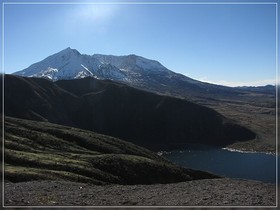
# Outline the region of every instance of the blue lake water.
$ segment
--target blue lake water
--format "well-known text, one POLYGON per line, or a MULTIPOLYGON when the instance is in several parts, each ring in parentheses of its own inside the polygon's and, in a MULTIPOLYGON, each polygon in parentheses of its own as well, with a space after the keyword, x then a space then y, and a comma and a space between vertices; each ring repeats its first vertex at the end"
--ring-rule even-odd
MULTIPOLYGON (((220 148, 203 145, 188 145, 185 150, 179 151, 173 151, 169 153, 164 153, 163 156, 175 163, 184 167, 189 168, 211 172, 218 175, 234 178, 249 179, 272 183, 276 183, 276 157, 277 156, 263 153, 248 153, 236 152, 225 150, 220 148)), ((279 155, 278 157, 277 157, 279 162, 279 155)))

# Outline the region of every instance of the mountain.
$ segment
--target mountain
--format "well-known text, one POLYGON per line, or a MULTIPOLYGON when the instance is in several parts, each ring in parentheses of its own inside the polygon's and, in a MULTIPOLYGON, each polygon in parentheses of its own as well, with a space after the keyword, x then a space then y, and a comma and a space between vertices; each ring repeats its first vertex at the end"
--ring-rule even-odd
POLYGON ((159 63, 159 62, 147 59, 136 55, 122 56, 103 55, 97 54, 92 56, 80 54, 76 49, 67 48, 49 57, 37 63, 36 63, 25 69, 14 73, 16 75, 31 77, 40 77, 49 79, 55 81, 65 79, 77 79, 87 77, 92 77, 100 79, 109 79, 119 81, 124 81, 130 83, 140 82, 143 78, 140 72, 144 71, 149 74, 149 71, 161 72, 171 72, 159 63))
POLYGON ((8 75, 5 75, 5 115, 8 116, 27 119, 45 121, 85 129, 123 139, 144 147, 158 151, 178 148, 185 144, 192 143, 200 143, 225 146, 237 141, 244 141, 256 138, 255 133, 248 129, 235 123, 212 109, 199 105, 183 99, 160 95, 133 88, 124 84, 105 80, 99 80, 89 77, 81 79, 69 80, 62 80, 54 82, 41 78, 31 78, 8 75))
POLYGON ((122 56, 104 55, 97 54, 90 56, 81 54, 76 50, 68 48, 41 61, 21 71, 13 74, 30 77, 42 77, 54 81, 76 79, 83 78, 88 76, 102 80, 107 79, 118 82, 143 90, 158 94, 182 98, 213 109, 237 124, 244 126, 248 128, 257 134, 257 138, 250 143, 241 143, 235 144, 238 149, 242 149, 260 151, 275 151, 275 138, 276 91, 276 86, 250 87, 235 87, 235 88, 201 82, 174 72, 166 68, 157 61, 148 59, 135 55, 122 56))
POLYGON ((207 178, 215 178, 217 176, 204 172, 182 168, 173 164, 165 159, 148 150, 124 141, 108 136, 98 134, 94 132, 43 122, 18 119, 9 117, 5 117, 5 181, 17 182, 39 180, 64 180, 97 184, 141 184, 164 183, 176 182, 207 178))
POLYGON ((239 100, 240 97, 247 98, 251 101, 256 100, 252 96, 251 92, 263 93, 271 95, 275 95, 275 86, 268 87, 248 88, 240 87, 234 88, 202 82, 171 71, 157 61, 148 59, 137 55, 118 56, 97 54, 91 55, 80 54, 76 49, 67 48, 55 54, 54 54, 39 62, 34 64, 23 70, 13 73, 17 75, 29 77, 37 77, 46 78, 54 81, 61 80, 78 79, 86 77, 93 77, 99 79, 108 79, 124 83, 137 88, 161 94, 187 98, 189 100, 195 101, 203 104, 207 104, 209 98, 214 99, 223 99, 227 100, 230 99, 239 100))
POLYGON ((47 78, 54 81, 68 79, 77 79, 87 77, 92 77, 100 79, 108 79, 122 82, 131 86, 155 92, 180 96, 186 96, 191 97, 195 95, 221 94, 227 95, 240 93, 239 91, 234 89, 222 86, 210 84, 198 81, 169 70, 162 65, 157 61, 144 58, 136 55, 120 56, 94 54, 93 56, 81 54, 75 49, 67 48, 37 63, 33 64, 29 67, 21 71, 15 72, 14 75, 26 76, 27 77, 38 77, 47 78))
POLYGON ((32 77, 39 77, 46 78, 51 80, 70 79, 84 78, 89 76, 102 79, 109 79, 121 81, 125 80, 125 76, 123 72, 114 66, 100 62, 99 60, 92 56, 80 54, 76 49, 67 48, 58 53, 50 56, 40 62, 36 63, 25 69, 21 71, 14 73, 16 75, 32 77))

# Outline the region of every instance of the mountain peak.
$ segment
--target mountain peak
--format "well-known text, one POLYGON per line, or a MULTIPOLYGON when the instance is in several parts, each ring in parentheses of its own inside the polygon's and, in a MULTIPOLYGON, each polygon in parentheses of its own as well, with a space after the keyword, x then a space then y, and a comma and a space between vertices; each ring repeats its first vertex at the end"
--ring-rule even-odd
POLYGON ((64 49, 57 54, 66 53, 72 53, 77 55, 81 55, 79 51, 75 49, 73 49, 69 47, 68 47, 64 49))
POLYGON ((148 78, 150 74, 158 73, 159 74, 167 73, 170 71, 158 62, 159 61, 152 60, 133 54, 122 56, 106 55, 96 54, 92 55, 81 54, 78 50, 67 47, 59 52, 49 56, 43 60, 30 66, 24 70, 13 73, 16 75, 32 77, 43 77, 51 80, 72 79, 82 78, 88 76, 100 79, 107 79, 132 83, 142 83, 143 78, 148 78))

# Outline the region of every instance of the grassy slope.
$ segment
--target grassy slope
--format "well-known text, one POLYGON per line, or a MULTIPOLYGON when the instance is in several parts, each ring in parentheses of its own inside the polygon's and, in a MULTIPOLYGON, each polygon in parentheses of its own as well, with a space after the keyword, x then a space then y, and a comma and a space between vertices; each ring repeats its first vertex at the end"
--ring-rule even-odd
POLYGON ((5 120, 5 179, 11 181, 15 182, 35 180, 57 180, 57 179, 91 183, 96 184, 106 184, 110 183, 127 184, 139 184, 166 183, 191 180, 201 178, 208 178, 215 177, 207 173, 189 170, 181 168, 171 163, 159 156, 145 149, 127 142, 111 137, 79 129, 42 122, 32 121, 6 117, 5 120))

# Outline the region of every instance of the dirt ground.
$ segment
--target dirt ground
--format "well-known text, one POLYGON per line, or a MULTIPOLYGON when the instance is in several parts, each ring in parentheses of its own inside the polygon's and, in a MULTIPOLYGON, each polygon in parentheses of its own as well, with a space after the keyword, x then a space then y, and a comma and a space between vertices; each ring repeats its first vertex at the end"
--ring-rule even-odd
POLYGON ((111 185, 101 186, 70 182, 60 181, 39 181, 16 183, 5 183, 5 190, 4 198, 5 206, 72 206, 228 206, 276 206, 276 186, 272 184, 268 184, 256 181, 222 178, 219 179, 208 179, 169 184, 141 185, 111 185))

